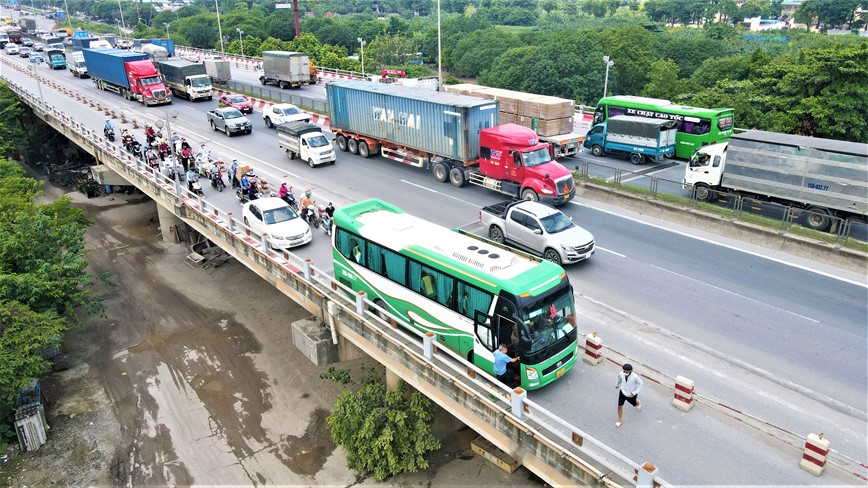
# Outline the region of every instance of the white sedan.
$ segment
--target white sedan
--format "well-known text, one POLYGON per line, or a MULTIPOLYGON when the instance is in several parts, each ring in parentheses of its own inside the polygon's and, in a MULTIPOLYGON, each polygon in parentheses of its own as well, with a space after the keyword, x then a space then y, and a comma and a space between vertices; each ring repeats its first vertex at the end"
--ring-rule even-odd
POLYGON ((312 234, 309 224, 305 221, 283 200, 277 197, 269 197, 254 200, 243 205, 242 212, 244 224, 259 234, 268 233, 268 243, 275 249, 286 249, 306 244, 312 240, 312 234))
POLYGON ((269 128, 288 122, 298 121, 311 122, 311 115, 303 111, 293 104, 284 103, 274 105, 270 108, 263 109, 262 116, 265 123, 269 128))

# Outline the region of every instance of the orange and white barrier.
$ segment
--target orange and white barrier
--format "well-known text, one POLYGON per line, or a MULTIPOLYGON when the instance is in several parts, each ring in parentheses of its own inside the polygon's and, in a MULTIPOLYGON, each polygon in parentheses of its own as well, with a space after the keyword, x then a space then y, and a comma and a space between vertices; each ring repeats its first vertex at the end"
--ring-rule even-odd
POLYGON ((694 403, 694 381, 681 376, 676 376, 675 389, 674 397, 672 401, 672 405, 677 408, 686 412, 692 408, 694 403))
POLYGON ((802 459, 799 464, 801 468, 816 476, 820 476, 825 469, 826 462, 830 447, 830 441, 823 439, 823 434, 816 435, 812 433, 807 436, 802 459))
POLYGON ((583 361, 591 365, 596 365, 602 361, 602 340, 597 335, 595 331, 593 334, 586 336, 585 352, 583 356, 583 361))

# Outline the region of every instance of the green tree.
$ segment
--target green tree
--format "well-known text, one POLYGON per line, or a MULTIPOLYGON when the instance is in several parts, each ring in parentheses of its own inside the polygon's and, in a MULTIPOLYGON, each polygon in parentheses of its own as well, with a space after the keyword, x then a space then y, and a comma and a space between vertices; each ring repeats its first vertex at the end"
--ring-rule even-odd
POLYGON ((417 50, 413 43, 408 38, 401 36, 394 36, 386 34, 377 37, 365 47, 366 66, 382 68, 405 64, 407 60, 407 56, 416 52, 417 50))
POLYGON ((13 300, 0 299, 0 393, 0 406, 10 406, 19 390, 28 388, 32 379, 41 378, 50 364, 40 356, 39 349, 59 345, 61 336, 68 328, 65 321, 54 311, 35 312, 27 306, 13 300))
POLYGON ((327 420, 334 442, 343 447, 347 455, 347 465, 350 469, 373 474, 378 482, 398 474, 427 468, 429 464, 425 456, 427 452, 439 449, 440 443, 431 433, 431 426, 434 420, 430 402, 423 394, 414 391, 408 395, 404 382, 400 391, 386 391, 384 384, 377 382, 369 382, 356 391, 344 390, 339 397, 334 411, 327 420))
MULTIPOLYGON (((618 94, 634 94, 640 92, 647 82, 647 69, 652 63, 661 58, 658 49, 659 38, 647 30, 637 25, 608 29, 600 33, 600 43, 604 51, 615 63, 610 74, 609 86, 612 92, 618 94)), ((603 61, 599 60, 600 65, 603 66, 603 61)))
POLYGON ((686 80, 678 79, 678 65, 670 59, 656 61, 651 65, 648 76, 649 81, 645 86, 640 94, 645 97, 668 99, 674 98, 686 90, 687 86, 686 80))
POLYGON ((475 77, 490 67, 494 59, 501 54, 512 48, 521 46, 523 44, 515 34, 498 28, 492 28, 476 31, 467 36, 456 45, 455 53, 452 64, 459 75, 475 77))

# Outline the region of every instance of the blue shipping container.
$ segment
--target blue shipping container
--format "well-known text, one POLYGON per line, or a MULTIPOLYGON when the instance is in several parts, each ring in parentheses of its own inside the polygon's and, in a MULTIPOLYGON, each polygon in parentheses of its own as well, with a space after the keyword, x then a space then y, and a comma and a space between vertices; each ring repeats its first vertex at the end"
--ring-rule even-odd
POLYGON ((127 77, 124 65, 126 62, 142 60, 148 60, 148 54, 130 52, 125 50, 101 49, 82 49, 88 70, 88 74, 95 80, 104 80, 116 85, 129 88, 127 77))
POLYGON ((82 38, 91 37, 87 31, 80 30, 77 30, 73 31, 73 37, 76 38, 82 38))
POLYGON ((174 56, 175 50, 174 41, 171 39, 166 39, 152 38, 151 43, 162 47, 166 49, 169 56, 174 56))
POLYGON ((326 84, 331 128, 348 131, 461 162, 471 161, 478 157, 480 130, 499 125, 498 101, 449 93, 424 91, 395 85, 364 81, 337 81, 326 84))
POLYGON ((89 48, 92 41, 99 40, 95 37, 73 37, 72 40, 72 45, 74 50, 80 50, 84 48, 89 48))

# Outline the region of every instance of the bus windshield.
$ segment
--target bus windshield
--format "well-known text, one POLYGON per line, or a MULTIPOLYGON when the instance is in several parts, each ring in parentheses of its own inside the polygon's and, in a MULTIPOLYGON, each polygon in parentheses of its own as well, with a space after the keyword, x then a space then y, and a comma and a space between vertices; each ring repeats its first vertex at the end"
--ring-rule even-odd
POLYGON ((567 286, 556 292, 526 306, 520 312, 523 323, 522 331, 523 354, 533 354, 542 350, 566 336, 575 329, 574 301, 571 287, 567 286), (530 342, 529 348, 525 345, 530 342))

